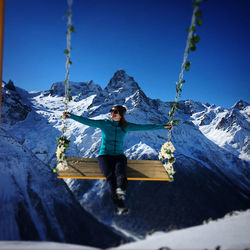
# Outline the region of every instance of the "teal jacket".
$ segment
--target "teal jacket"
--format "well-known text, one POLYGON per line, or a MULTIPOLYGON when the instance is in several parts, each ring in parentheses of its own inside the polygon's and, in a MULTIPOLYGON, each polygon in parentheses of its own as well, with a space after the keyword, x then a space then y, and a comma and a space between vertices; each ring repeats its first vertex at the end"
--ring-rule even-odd
POLYGON ((111 119, 107 119, 97 120, 87 118, 71 114, 70 118, 76 121, 89 126, 97 128, 100 128, 102 133, 102 140, 99 155, 117 155, 124 154, 123 148, 124 140, 125 137, 128 132, 133 131, 142 131, 151 130, 164 129, 165 125, 155 124, 136 124, 128 122, 124 132, 122 129, 119 125, 119 121, 115 121, 111 119))

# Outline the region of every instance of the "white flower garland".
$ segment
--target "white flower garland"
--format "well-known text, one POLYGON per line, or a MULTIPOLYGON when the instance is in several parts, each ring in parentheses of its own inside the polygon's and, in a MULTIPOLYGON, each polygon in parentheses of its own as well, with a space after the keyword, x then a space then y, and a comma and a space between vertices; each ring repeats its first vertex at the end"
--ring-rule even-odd
POLYGON ((175 148, 171 141, 167 141, 166 143, 162 145, 161 150, 159 153, 158 158, 159 156, 159 160, 161 160, 165 169, 168 174, 171 181, 175 180, 174 179, 173 176, 175 173, 173 166, 173 164, 175 161, 174 154, 175 148))
POLYGON ((57 149, 56 152, 57 161, 58 163, 55 169, 54 168, 54 172, 57 172, 57 170, 66 170, 70 167, 68 167, 67 159, 66 161, 67 157, 65 154, 65 152, 69 145, 69 137, 59 137, 61 138, 56 138, 58 143, 57 149))

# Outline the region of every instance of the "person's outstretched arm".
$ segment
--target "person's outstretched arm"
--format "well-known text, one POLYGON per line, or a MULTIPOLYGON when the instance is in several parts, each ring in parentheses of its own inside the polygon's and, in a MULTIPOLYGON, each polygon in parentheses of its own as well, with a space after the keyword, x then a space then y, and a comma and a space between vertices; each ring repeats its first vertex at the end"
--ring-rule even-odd
POLYGON ((63 113, 63 118, 66 119, 64 118, 69 118, 81 123, 85 125, 87 125, 91 127, 101 128, 103 126, 104 122, 104 120, 97 120, 91 119, 84 117, 79 116, 66 112, 63 113))
POLYGON ((126 127, 126 131, 145 131, 150 130, 167 129, 172 130, 172 125, 153 124, 136 124, 128 122, 126 127))

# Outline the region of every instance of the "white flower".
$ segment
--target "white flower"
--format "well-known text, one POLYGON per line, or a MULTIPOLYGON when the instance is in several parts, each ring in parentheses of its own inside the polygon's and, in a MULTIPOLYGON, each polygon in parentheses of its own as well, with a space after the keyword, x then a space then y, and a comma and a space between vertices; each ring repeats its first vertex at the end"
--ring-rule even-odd
POLYGON ((169 159, 173 158, 174 156, 174 154, 175 148, 171 142, 166 142, 163 146, 162 144, 161 150, 158 156, 160 160, 169 159))
POLYGON ((57 161, 58 163, 56 169, 61 170, 65 170, 69 168, 68 165, 66 158, 65 152, 67 148, 69 145, 69 136, 68 138, 64 137, 60 137, 62 138, 57 139, 58 144, 56 152, 57 161))
POLYGON ((171 142, 169 141, 162 145, 161 150, 159 153, 158 158, 164 163, 163 165, 171 180, 173 180, 173 176, 175 173, 173 166, 174 161, 175 162, 174 158, 174 154, 175 148, 171 142), (165 164, 165 161, 164 160, 168 160, 165 164))
POLYGON ((164 163, 164 165, 163 165, 166 171, 169 175, 170 178, 172 178, 175 173, 175 172, 173 168, 173 164, 168 162, 169 163, 164 163))
POLYGON ((62 160, 64 155, 63 153, 65 152, 65 147, 63 145, 59 145, 57 148, 56 154, 57 158, 58 161, 62 160))
POLYGON ((165 143, 162 147, 163 148, 166 150, 171 150, 171 152, 174 152, 175 150, 175 148, 173 144, 169 141, 165 143))
POLYGON ((161 152, 160 151, 158 156, 159 160, 164 160, 164 158, 161 152))
POLYGON ((56 168, 59 170, 64 171, 62 170, 67 170, 68 169, 68 165, 66 160, 63 162, 58 163, 56 168))

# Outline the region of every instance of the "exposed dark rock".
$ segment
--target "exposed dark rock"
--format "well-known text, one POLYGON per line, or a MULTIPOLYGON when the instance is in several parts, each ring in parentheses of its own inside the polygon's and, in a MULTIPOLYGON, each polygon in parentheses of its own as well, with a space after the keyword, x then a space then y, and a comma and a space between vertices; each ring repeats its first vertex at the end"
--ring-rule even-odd
POLYGON ((6 88, 10 90, 16 91, 16 89, 14 85, 13 81, 9 80, 9 82, 5 85, 5 89, 6 88))

